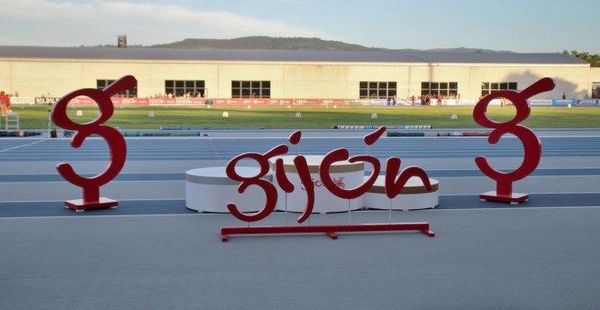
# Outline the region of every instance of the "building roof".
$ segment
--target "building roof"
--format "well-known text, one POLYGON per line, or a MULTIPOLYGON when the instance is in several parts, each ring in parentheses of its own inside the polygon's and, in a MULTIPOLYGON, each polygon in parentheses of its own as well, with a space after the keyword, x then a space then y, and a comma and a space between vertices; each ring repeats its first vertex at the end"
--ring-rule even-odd
POLYGON ((295 61, 318 62, 359 62, 434 63, 478 63, 543 64, 586 64, 586 62, 571 56, 555 53, 478 53, 456 52, 401 50, 349 51, 293 50, 210 50, 188 49, 154 48, 118 48, 96 47, 39 47, 17 46, 0 46, 0 58, 35 58, 58 59, 104 59, 127 60, 167 60, 210 61, 295 61))

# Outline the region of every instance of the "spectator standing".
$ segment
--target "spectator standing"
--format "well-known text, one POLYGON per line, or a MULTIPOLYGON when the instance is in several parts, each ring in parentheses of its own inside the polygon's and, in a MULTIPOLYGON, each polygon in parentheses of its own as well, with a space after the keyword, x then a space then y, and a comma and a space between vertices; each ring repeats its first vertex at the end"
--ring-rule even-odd
POLYGON ((0 105, 1 115, 4 116, 6 115, 7 111, 10 112, 10 98, 9 98, 4 91, 0 91, 0 105))

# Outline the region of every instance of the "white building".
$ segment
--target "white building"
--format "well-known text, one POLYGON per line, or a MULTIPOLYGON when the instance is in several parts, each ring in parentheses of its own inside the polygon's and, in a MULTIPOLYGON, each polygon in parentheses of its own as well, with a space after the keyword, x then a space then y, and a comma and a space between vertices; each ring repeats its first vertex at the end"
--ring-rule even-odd
POLYGON ((49 96, 58 98, 75 89, 104 87, 111 81, 129 73, 138 79, 138 88, 127 93, 131 96, 146 97, 170 93, 176 95, 197 94, 212 98, 236 98, 240 97, 346 99, 399 97, 404 98, 426 94, 441 95, 445 97, 476 98, 498 89, 522 89, 543 77, 552 77, 557 85, 553 91, 541 94, 537 98, 560 98, 564 94, 570 98, 581 98, 592 95, 593 84, 600 86, 600 70, 574 57, 560 54, 488 53, 463 53, 404 51, 322 51, 287 50, 191 50, 148 48, 71 48, 49 47, 19 47, 1 46, 0 51, 0 90, 23 97, 49 96))

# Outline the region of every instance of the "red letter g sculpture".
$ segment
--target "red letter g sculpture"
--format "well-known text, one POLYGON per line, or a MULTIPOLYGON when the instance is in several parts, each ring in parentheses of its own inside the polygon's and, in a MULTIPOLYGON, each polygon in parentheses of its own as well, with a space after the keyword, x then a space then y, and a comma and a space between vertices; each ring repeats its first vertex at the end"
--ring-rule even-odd
POLYGON ((69 163, 61 163, 57 165, 58 172, 69 182, 83 188, 83 199, 65 201, 65 206, 80 212, 91 209, 113 208, 119 204, 116 200, 100 197, 99 190, 101 186, 109 182, 118 175, 125 163, 126 157, 126 143, 119 131, 109 126, 104 125, 112 116, 114 108, 110 97, 123 90, 135 87, 138 81, 132 76, 125 76, 102 90, 92 89, 81 89, 70 93, 57 102, 52 112, 52 120, 56 125, 65 129, 77 131, 70 141, 72 147, 78 148, 82 145, 86 138, 92 135, 97 135, 103 138, 108 145, 110 153, 110 161, 104 171, 98 175, 91 177, 84 177, 77 174, 69 163), (98 104, 99 114, 95 120, 82 124, 73 122, 67 115, 67 106, 70 101, 79 96, 89 97, 98 104))
POLYGON ((478 102, 474 109, 473 114, 474 119, 479 125, 493 129, 488 138, 489 144, 496 144, 504 134, 510 133, 520 139, 524 149, 524 156, 522 164, 514 171, 507 173, 500 172, 492 168, 485 157, 479 156, 475 158, 476 166, 487 176, 496 181, 496 191, 487 192, 480 195, 481 200, 497 201, 517 204, 527 200, 529 194, 512 193, 512 184, 513 182, 524 178, 534 171, 539 163, 541 156, 542 146, 540 141, 533 131, 526 127, 518 124, 529 116, 530 112, 530 107, 528 106, 527 99, 537 94, 551 90, 555 87, 553 81, 549 78, 543 78, 521 92, 507 91, 501 91, 495 92, 485 97, 478 102), (516 110, 516 116, 511 120, 500 124, 489 119, 486 114, 487 107, 491 100, 498 98, 505 98, 512 102, 516 110))

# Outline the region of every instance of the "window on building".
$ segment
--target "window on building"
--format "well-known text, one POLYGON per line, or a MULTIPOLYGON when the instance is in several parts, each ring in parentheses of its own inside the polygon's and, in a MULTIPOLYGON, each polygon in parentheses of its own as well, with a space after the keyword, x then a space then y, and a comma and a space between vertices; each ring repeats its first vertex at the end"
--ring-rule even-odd
POLYGON ((270 81, 232 81, 232 98, 270 98, 270 81))
POLYGON ((361 81, 359 84, 359 98, 364 99, 368 98, 381 99, 385 99, 389 97, 394 97, 397 93, 397 82, 377 82, 361 81))
POLYGON ((517 82, 482 82, 481 91, 481 95, 484 96, 488 95, 496 91, 505 90, 517 90, 517 82))
POLYGON ((206 92, 204 80, 165 80, 165 96, 170 94, 176 97, 182 97, 186 96, 193 97, 204 97, 206 92))
MULTIPOLYGON (((136 87, 128 89, 124 90, 123 90, 114 95, 120 96, 123 96, 129 98, 137 97, 137 87, 136 87)), ((115 82, 115 80, 97 80, 97 89, 103 89, 111 84, 115 82)))
POLYGON ((458 93, 458 82, 421 82, 421 95, 442 96, 448 98, 452 98, 457 97, 458 93))

